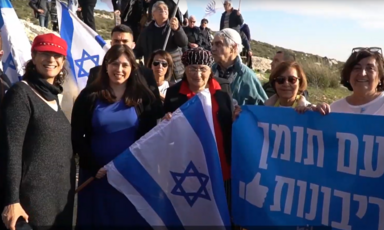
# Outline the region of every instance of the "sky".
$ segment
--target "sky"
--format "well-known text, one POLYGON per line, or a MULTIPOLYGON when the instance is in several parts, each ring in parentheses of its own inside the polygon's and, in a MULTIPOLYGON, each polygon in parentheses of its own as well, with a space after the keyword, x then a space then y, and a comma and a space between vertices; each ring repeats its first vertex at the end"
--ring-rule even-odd
MULTIPOLYGON (((240 10, 245 22, 250 27, 252 39, 293 50, 325 56, 342 61, 346 61, 354 47, 380 47, 384 48, 384 1, 372 0, 363 1, 351 0, 321 0, 298 0, 292 1, 282 0, 232 0, 232 4, 235 9, 239 9, 239 1, 240 1, 240 10)), ((199 23, 205 15, 205 9, 207 4, 213 0, 188 0, 188 7, 189 15, 194 15, 199 23)), ((217 9, 214 15, 207 17, 209 21, 209 27, 213 30, 218 30, 220 22, 221 15, 224 10, 222 0, 215 0, 217 9)), ((107 6, 99 1, 96 7, 98 9, 107 10, 107 6)))

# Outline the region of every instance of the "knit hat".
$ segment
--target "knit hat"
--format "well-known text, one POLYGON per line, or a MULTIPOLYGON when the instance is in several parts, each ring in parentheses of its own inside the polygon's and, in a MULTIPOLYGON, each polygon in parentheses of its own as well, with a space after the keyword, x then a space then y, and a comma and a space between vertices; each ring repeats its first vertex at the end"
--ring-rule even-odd
POLYGON ((237 45, 240 49, 241 51, 242 49, 242 39, 240 35, 236 30, 229 28, 224 28, 226 29, 222 29, 221 31, 224 35, 225 36, 237 44, 237 45))
POLYGON ((191 49, 184 52, 182 56, 182 64, 183 62, 184 66, 193 65, 205 65, 210 66, 212 65, 214 61, 210 51, 204 49, 200 47, 192 49, 191 49))
POLYGON ((36 36, 33 42, 32 46, 31 51, 44 52, 51 52, 59 54, 65 56, 67 55, 67 44, 65 40, 59 37, 52 33, 47 33, 49 34, 45 34, 36 36))

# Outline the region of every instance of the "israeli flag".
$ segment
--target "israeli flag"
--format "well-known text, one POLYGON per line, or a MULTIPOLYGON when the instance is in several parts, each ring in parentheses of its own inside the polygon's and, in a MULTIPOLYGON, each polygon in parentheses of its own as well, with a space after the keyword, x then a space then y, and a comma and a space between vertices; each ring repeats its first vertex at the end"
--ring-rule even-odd
POLYGON ((70 10, 76 14, 77 10, 79 7, 78 0, 68 0, 68 6, 69 10, 70 10))
POLYGON ((74 12, 70 11, 66 5, 61 1, 60 4, 56 4, 58 20, 59 24, 60 36, 67 42, 68 46, 67 58, 71 71, 79 90, 82 90, 86 85, 90 69, 96 66, 101 65, 105 54, 110 47, 97 33, 78 18, 74 12))
POLYGON ((3 54, 2 59, 3 72, 6 74, 12 84, 18 82, 24 74, 24 67, 27 61, 31 60, 31 44, 17 15, 10 1, 8 0, 0 0, 0 29, 1 33, 3 54))
POLYGON ((128 198, 135 206, 137 210, 151 226, 161 226, 165 229, 176 227, 207 226, 214 226, 220 229, 230 229, 230 221, 219 157, 214 134, 210 92, 206 90, 191 99, 173 113, 171 121, 164 121, 158 125, 111 162, 105 166, 109 183, 128 198))

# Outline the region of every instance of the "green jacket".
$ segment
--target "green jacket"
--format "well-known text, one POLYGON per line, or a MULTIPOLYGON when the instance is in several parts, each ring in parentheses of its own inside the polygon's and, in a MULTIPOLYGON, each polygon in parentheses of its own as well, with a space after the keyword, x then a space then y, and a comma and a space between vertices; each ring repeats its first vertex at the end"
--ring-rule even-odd
MULTIPOLYGON (((241 62, 241 60, 238 56, 234 64, 235 74, 236 75, 233 81, 230 86, 233 100, 234 99, 237 101, 238 105, 263 105, 268 98, 255 72, 241 62)), ((213 74, 217 72, 217 64, 215 63, 212 67, 213 74)))

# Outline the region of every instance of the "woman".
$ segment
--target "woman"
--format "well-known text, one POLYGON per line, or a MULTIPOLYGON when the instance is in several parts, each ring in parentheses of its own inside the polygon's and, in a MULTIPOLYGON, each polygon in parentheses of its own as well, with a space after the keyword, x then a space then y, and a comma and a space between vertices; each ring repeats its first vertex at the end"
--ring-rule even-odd
POLYGON ((157 120, 163 116, 162 105, 156 85, 152 85, 141 75, 132 50, 124 45, 115 45, 106 53, 98 76, 94 83, 83 90, 75 101, 72 116, 72 132, 74 152, 79 154, 80 168, 79 185, 93 176, 98 178, 78 193, 78 210, 77 227, 86 229, 102 227, 138 227, 145 229, 149 226, 125 196, 110 185, 105 176, 106 172, 103 166, 111 161, 157 124, 157 120))
POLYGON ((51 227, 51 229, 59 229, 72 228, 75 180, 75 163, 73 155, 71 139, 71 126, 61 109, 58 96, 63 90, 62 85, 67 73, 64 67, 65 58, 67 53, 67 45, 65 41, 53 34, 45 34, 35 37, 32 46, 32 60, 27 63, 22 82, 16 83, 9 89, 4 98, 1 111, 0 146, 0 162, 5 164, 5 180, 4 197, 5 207, 2 214, 2 219, 7 228, 14 228, 17 220, 22 217, 35 229, 51 227))
POLYGON ((305 98, 302 94, 307 88, 307 79, 305 74, 303 70, 300 65, 296 62, 281 62, 271 74, 269 78, 269 83, 277 93, 270 98, 265 102, 266 106, 299 108, 304 108, 311 105, 305 98))
POLYGON ((155 77, 160 94, 161 99, 164 101, 167 90, 169 87, 169 81, 171 78, 173 74, 173 61, 171 55, 167 52, 163 50, 158 50, 151 54, 148 64, 148 67, 151 68, 155 77))
POLYGON ((384 116, 384 95, 383 91, 384 87, 384 75, 382 54, 378 52, 372 52, 368 49, 357 50, 352 53, 344 65, 341 74, 341 84, 349 89, 352 93, 351 95, 334 102, 330 105, 323 103, 318 105, 316 110, 322 114, 327 114, 331 112, 343 113, 364 114, 384 116))
MULTIPOLYGON (((164 103, 164 110, 166 114, 164 118, 168 120, 172 118, 172 113, 192 97, 204 89, 208 88, 212 97, 212 110, 215 134, 220 158, 223 177, 225 182, 227 197, 229 199, 231 194, 230 189, 230 181, 231 175, 230 171, 231 159, 231 143, 232 121, 232 100, 226 92, 222 91, 219 83, 213 78, 213 74, 210 67, 213 63, 213 59, 210 52, 200 48, 196 48, 185 52, 182 57, 182 61, 186 69, 185 75, 181 81, 169 88, 164 103)), ((228 204, 230 205, 230 200, 228 200, 228 204)))

